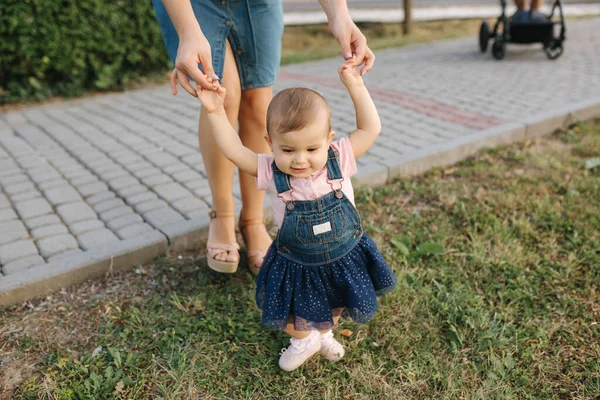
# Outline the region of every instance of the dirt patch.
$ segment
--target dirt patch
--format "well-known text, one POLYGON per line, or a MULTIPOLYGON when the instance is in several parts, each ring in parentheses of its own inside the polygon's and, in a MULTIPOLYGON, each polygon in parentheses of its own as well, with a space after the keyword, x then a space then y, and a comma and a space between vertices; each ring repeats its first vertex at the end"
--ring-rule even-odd
POLYGON ((13 399, 13 393, 21 384, 32 377, 34 373, 34 368, 37 362, 32 357, 18 358, 13 358, 17 355, 13 353, 12 355, 3 355, 1 356, 4 361, 0 367, 0 400, 9 399, 13 399))

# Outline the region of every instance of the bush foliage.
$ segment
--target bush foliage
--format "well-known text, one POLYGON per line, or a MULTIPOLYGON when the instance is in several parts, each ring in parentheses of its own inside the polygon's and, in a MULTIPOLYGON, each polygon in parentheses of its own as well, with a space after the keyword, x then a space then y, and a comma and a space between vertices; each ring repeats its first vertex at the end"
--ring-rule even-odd
POLYGON ((69 96, 81 95, 89 90, 112 90, 121 88, 130 80, 146 76, 150 73, 167 70, 169 61, 150 0, 1 0, 0 7, 0 104, 32 100, 42 100, 54 95, 69 96))

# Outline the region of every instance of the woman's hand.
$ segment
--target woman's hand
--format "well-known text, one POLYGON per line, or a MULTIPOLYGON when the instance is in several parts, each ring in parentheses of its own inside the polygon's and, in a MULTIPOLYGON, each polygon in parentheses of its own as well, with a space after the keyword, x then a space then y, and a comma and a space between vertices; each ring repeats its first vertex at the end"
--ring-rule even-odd
POLYGON ((175 69, 171 72, 170 82, 173 95, 177 94, 177 82, 191 95, 197 97, 197 92, 200 88, 212 90, 213 86, 211 82, 208 82, 207 77, 211 77, 214 81, 220 79, 214 72, 212 64, 211 49, 208 41, 201 31, 198 26, 198 30, 194 30, 187 34, 181 35, 175 63, 175 69), (196 82, 197 88, 191 84, 190 77, 196 82), (198 64, 202 65, 204 72, 198 67, 198 64))
POLYGON ((340 45, 343 57, 347 60, 355 56, 355 60, 356 66, 364 65, 359 72, 361 76, 370 71, 375 61, 375 57, 372 51, 367 44, 367 40, 360 30, 351 19, 339 16, 333 18, 329 23, 330 30, 340 45))

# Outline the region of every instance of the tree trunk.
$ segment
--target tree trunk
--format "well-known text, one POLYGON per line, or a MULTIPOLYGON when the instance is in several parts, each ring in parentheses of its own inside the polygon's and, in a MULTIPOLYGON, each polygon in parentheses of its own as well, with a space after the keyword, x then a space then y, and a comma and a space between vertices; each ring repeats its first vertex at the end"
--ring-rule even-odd
POLYGON ((412 0, 403 0, 404 8, 404 14, 403 31, 404 35, 407 35, 411 33, 412 27, 412 0))

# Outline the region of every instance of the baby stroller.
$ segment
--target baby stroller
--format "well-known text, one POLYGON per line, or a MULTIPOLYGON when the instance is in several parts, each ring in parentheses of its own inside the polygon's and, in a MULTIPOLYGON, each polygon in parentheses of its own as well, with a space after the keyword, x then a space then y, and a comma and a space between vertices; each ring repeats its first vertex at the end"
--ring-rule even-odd
POLYGON ((563 43, 566 31, 563 10, 563 0, 557 0, 554 1, 550 15, 547 15, 532 11, 519 11, 512 17, 506 17, 506 0, 501 0, 502 13, 498 19, 494 27, 493 33, 490 34, 490 27, 485 20, 481 25, 479 39, 479 46, 482 53, 486 52, 489 40, 494 39, 492 47, 492 54, 497 60, 501 60, 505 54, 505 47, 506 43, 516 43, 521 44, 542 43, 546 56, 552 60, 557 59, 563 53, 563 43), (558 37, 555 37, 554 30, 554 24, 560 25, 560 33, 558 37), (554 13, 557 8, 560 16, 560 21, 553 22, 554 13), (516 18, 518 13, 521 13, 520 18, 516 18))

